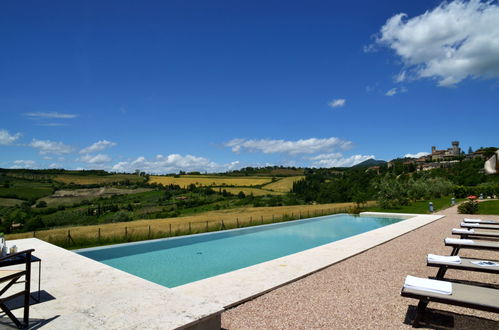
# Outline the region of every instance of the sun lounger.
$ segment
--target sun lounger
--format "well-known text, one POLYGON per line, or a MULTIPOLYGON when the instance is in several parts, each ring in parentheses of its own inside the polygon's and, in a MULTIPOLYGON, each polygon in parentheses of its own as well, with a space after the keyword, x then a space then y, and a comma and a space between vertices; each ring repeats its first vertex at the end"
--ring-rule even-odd
POLYGON ((463 222, 464 221, 466 223, 473 223, 486 224, 495 225, 499 225, 499 221, 490 220, 476 219, 464 218, 463 222))
POLYGON ((445 238, 444 242, 445 246, 449 246, 453 247, 451 254, 451 256, 456 256, 461 248, 477 249, 492 250, 499 250, 499 242, 493 241, 477 240, 465 239, 445 238))
POLYGON ((451 294, 441 293, 429 291, 419 288, 420 289, 414 288, 402 287, 401 296, 412 298, 419 299, 416 316, 413 322, 413 326, 418 326, 420 321, 429 302, 436 302, 459 306, 475 309, 493 312, 499 312, 499 290, 494 289, 456 283, 452 283, 444 281, 434 280, 439 285, 451 285, 451 294))
POLYGON ((452 230, 452 234, 455 235, 460 235, 462 239, 471 238, 479 239, 480 238, 499 238, 499 232, 497 231, 488 231, 478 230, 474 228, 464 229, 459 229, 455 228, 453 229, 452 230))
POLYGON ((439 269, 436 276, 436 279, 443 279, 447 269, 452 269, 472 271, 491 273, 499 274, 499 261, 482 260, 478 259, 463 258, 458 256, 450 257, 434 258, 430 258, 430 254, 427 260, 427 266, 434 267, 438 267, 439 269), (455 260, 459 260, 459 262, 453 261, 455 260))
POLYGON ((494 230, 499 230, 499 226, 495 225, 484 224, 476 223, 468 223, 462 222, 461 225, 462 228, 472 228, 477 229, 477 228, 481 229, 494 230))

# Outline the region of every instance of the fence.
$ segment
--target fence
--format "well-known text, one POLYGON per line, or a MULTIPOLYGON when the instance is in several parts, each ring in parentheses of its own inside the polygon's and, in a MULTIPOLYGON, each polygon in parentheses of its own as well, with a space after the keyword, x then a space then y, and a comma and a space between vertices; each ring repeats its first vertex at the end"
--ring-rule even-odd
POLYGON ((151 220, 151 224, 140 226, 134 225, 133 222, 125 224, 121 227, 113 226, 111 229, 106 226, 94 228, 79 227, 76 229, 69 229, 65 230, 32 232, 32 236, 62 247, 71 249, 128 242, 193 234, 225 230, 295 220, 334 214, 351 212, 353 207, 346 208, 331 208, 285 214, 277 216, 266 217, 262 216, 256 217, 251 216, 242 218, 199 221, 188 221, 180 223, 170 223, 159 225, 154 224, 154 220, 151 220))

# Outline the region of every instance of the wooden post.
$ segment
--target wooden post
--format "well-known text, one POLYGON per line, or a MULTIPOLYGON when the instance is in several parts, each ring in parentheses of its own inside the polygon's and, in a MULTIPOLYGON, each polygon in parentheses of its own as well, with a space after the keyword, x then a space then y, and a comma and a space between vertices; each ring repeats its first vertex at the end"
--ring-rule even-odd
MULTIPOLYGON (((236 227, 239 228, 239 222, 237 217, 236 220, 236 227)), ((250 221, 251 223, 251 220, 250 221)))
POLYGON ((169 227, 169 236, 172 236, 172 226, 170 222, 169 227))
POLYGON ((206 222, 206 232, 210 231, 209 230, 209 225, 207 220, 206 222))
POLYGON ((152 237, 151 236, 151 225, 149 225, 148 228, 148 238, 152 237))
POLYGON ((99 226, 98 231, 98 242, 100 242, 101 238, 101 229, 99 226))
POLYGON ((127 226, 125 226, 125 241, 127 238, 127 226))
POLYGON ((189 222, 189 233, 191 233, 191 222, 189 222))
POLYGON ((293 211, 291 214, 291 218, 295 217, 294 216, 293 211))
POLYGON ((34 230, 33 232, 33 238, 37 237, 36 236, 36 232, 34 230))

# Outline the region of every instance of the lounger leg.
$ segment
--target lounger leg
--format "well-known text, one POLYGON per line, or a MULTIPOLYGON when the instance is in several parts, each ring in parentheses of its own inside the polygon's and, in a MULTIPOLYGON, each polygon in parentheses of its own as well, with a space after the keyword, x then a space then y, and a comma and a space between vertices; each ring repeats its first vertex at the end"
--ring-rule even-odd
POLYGON ((444 276, 446 272, 447 268, 448 267, 442 266, 441 266, 438 271, 436 277, 437 280, 443 279, 444 276))
POLYGON ((429 301, 424 300, 420 300, 417 307, 417 313, 413 322, 413 327, 418 327, 421 319, 429 302, 429 301))
POLYGON ((18 328, 21 328, 22 326, 22 325, 19 321, 11 312, 3 303, 1 304, 0 305, 0 309, 15 323, 18 328))
POLYGON ((460 248, 456 246, 457 247, 454 247, 451 253, 451 256, 456 256, 458 253, 460 249, 460 248))

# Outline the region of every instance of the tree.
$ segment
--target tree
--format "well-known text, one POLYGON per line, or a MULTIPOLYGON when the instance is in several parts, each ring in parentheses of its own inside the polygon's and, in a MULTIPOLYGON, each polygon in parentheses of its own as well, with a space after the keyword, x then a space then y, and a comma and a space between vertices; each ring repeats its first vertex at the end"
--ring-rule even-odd
POLYGON ((471 145, 468 149, 468 154, 472 154, 473 152, 471 145))

